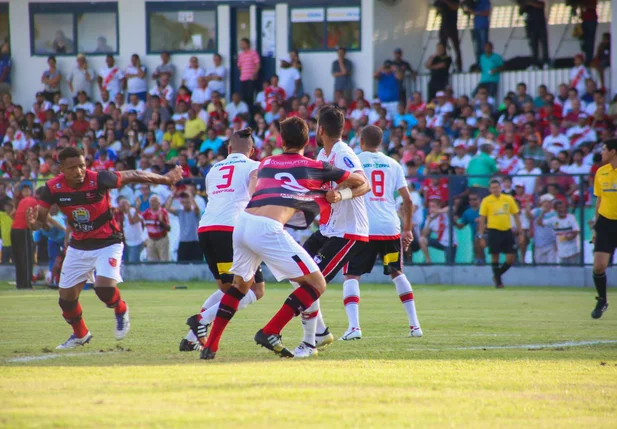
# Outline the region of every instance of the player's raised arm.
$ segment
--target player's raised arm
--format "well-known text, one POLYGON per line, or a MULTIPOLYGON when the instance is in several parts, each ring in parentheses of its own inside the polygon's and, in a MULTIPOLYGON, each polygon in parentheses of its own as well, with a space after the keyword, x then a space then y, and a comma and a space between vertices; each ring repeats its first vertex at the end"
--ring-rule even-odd
POLYGON ((182 179, 182 168, 177 165, 174 169, 170 170, 167 174, 163 175, 141 171, 132 170, 119 172, 121 183, 126 184, 136 183, 157 184, 172 186, 182 179))

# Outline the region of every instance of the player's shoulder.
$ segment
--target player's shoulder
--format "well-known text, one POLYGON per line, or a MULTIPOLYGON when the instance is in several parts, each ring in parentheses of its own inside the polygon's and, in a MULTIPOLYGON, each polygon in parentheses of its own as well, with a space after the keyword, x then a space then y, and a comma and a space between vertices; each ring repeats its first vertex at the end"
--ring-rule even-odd
POLYGON ((597 169, 596 176, 605 175, 607 175, 612 169, 612 167, 610 163, 608 163, 597 169))
POLYGON ((64 180, 64 174, 60 174, 51 179, 46 182, 46 185, 51 191, 62 188, 64 180))

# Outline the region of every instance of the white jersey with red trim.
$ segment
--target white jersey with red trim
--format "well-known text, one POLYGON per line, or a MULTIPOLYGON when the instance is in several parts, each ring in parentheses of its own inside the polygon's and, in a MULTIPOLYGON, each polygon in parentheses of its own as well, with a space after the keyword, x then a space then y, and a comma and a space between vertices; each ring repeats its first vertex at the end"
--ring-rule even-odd
MULTIPOLYGON (((331 215, 325 224, 320 224, 320 232, 327 237, 339 237, 363 241, 368 241, 369 231, 369 223, 364 198, 352 198, 332 205, 332 211, 331 215)), ((333 146, 329 155, 326 155, 325 149, 321 149, 317 157, 317 161, 325 161, 338 168, 351 172, 363 172, 361 163, 354 151, 343 141, 339 141, 333 146)), ((333 190, 336 185, 333 181, 328 188, 333 190)))
POLYGON ((372 190, 364 196, 369 222, 369 234, 370 240, 387 240, 400 238, 400 220, 396 210, 395 192, 402 188, 407 186, 403 170, 400 164, 393 159, 380 152, 363 152, 358 155, 372 190))
POLYGON ((208 203, 199 224, 199 232, 212 231, 232 231, 238 216, 246 207, 250 199, 249 186, 251 173, 259 168, 259 162, 254 161, 239 153, 232 153, 226 159, 215 164, 208 173, 205 180, 208 203))

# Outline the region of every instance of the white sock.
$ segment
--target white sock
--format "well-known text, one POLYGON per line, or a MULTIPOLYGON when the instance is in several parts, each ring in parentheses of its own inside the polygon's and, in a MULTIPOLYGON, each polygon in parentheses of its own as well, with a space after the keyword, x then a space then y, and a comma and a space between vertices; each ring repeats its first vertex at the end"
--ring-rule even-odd
MULTIPOLYGON (((310 321, 309 323, 315 323, 316 325, 313 331, 312 337, 312 341, 306 341, 306 337, 307 338, 311 339, 311 335, 307 335, 306 326, 303 321, 303 328, 305 331, 305 341, 315 345, 314 341, 314 337, 316 333, 322 334, 327 330, 320 307, 319 300, 317 300, 314 304, 309 307, 311 310, 316 304, 318 312, 316 317, 314 321, 310 321)), ((301 286, 297 282, 291 281, 290 282, 294 290, 301 286)), ((308 309, 304 312, 311 312, 316 310, 310 311, 308 309)), ((312 330, 312 325, 308 328, 312 330)))
POLYGON ((316 325, 316 331, 320 334, 322 334, 327 331, 327 327, 324 321, 322 311, 320 310, 317 316, 316 325))
POLYGON ((189 328, 189 330, 185 338, 189 341, 194 343, 198 342, 198 340, 194 333, 189 328))
POLYGON ((421 328, 417 317, 412 288, 405 274, 402 274, 392 280, 395 285, 397 293, 408 315, 409 323, 411 329, 416 328, 421 328))
POLYGON ((202 311, 206 310, 210 308, 219 303, 225 293, 218 289, 214 292, 207 298, 202 307, 202 311))
POLYGON ((317 300, 302 313, 302 325, 304 334, 303 337, 303 341, 315 347, 315 337, 317 325, 317 317, 319 313, 319 300, 317 300))
MULTIPOLYGON (((219 303, 209 308, 201 313, 202 318, 200 323, 204 325, 211 324, 214 320, 218 311, 219 303)), ((255 293, 251 289, 240 301, 238 308, 238 310, 244 309, 249 305, 257 301, 255 293)))
POLYGON ((360 293, 359 282, 354 279, 349 279, 344 281, 343 286, 343 296, 345 309, 348 319, 348 329, 356 328, 360 328, 359 317, 359 307, 360 293))

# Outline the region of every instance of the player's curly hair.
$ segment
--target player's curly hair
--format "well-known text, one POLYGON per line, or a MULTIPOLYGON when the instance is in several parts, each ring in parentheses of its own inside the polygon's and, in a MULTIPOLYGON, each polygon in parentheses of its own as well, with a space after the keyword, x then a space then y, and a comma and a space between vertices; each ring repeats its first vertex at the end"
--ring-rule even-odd
POLYGON ((83 154, 81 150, 75 147, 66 147, 59 153, 58 158, 59 162, 61 163, 65 160, 70 158, 74 158, 82 156, 83 154))

